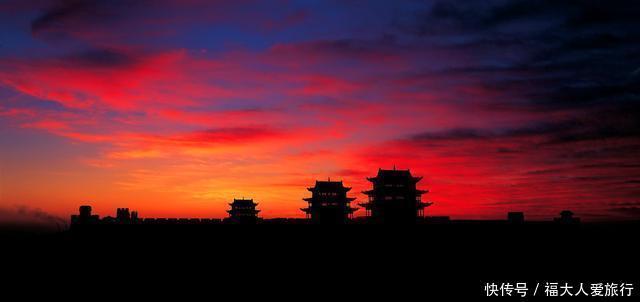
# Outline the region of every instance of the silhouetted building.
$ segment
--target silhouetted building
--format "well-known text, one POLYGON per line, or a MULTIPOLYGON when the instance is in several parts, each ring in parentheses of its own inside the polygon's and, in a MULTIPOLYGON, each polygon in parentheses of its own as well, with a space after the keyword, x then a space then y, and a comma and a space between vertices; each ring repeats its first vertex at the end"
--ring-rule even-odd
POLYGON ((92 207, 87 205, 84 205, 79 207, 79 215, 71 215, 71 224, 96 224, 100 222, 99 216, 97 215, 92 215, 92 207))
POLYGON ((563 210, 565 211, 560 212, 560 217, 558 218, 554 218, 555 223, 568 224, 576 224, 580 223, 580 218, 574 217, 573 218, 574 214, 573 212, 568 210, 563 210))
POLYGON ((258 219, 257 215, 260 211, 256 209, 257 203, 253 203, 253 199, 235 199, 231 204, 230 202, 231 209, 227 211, 229 214, 228 222, 248 224, 256 223, 258 219))
POLYGON ((316 181, 315 186, 307 189, 312 193, 312 197, 302 199, 309 204, 307 208, 300 209, 305 212, 307 216, 313 223, 330 224, 340 224, 348 222, 357 208, 352 208, 349 203, 356 198, 347 197, 347 193, 352 189, 349 187, 345 187, 341 181, 316 181))
POLYGON ((92 216, 92 207, 87 205, 84 205, 79 207, 79 217, 82 218, 87 218, 92 216))
POLYGON ((366 213, 374 222, 391 223, 415 223, 419 217, 424 217, 424 209, 433 203, 427 202, 422 202, 421 195, 429 192, 426 190, 421 190, 417 189, 417 184, 423 177, 413 177, 409 170, 396 170, 394 166, 394 170, 385 170, 379 169, 377 177, 367 178, 373 185, 373 189, 362 192, 369 196, 369 202, 360 205, 366 209, 366 213))
POLYGON ((509 212, 507 216, 507 219, 509 223, 516 224, 520 224, 524 223, 525 220, 523 212, 509 212))
POLYGON ((122 224, 131 223, 131 216, 130 212, 128 208, 117 208, 116 217, 116 222, 122 224))

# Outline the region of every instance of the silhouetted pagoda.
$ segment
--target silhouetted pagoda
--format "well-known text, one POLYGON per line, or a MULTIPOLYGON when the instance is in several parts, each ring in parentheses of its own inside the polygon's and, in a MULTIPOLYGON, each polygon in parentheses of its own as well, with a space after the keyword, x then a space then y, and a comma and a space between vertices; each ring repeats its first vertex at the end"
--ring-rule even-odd
POLYGON ((369 196, 369 202, 360 205, 366 209, 366 213, 374 222, 391 223, 415 223, 419 218, 424 216, 424 209, 433 203, 427 202, 422 202, 421 195, 429 192, 426 190, 421 190, 417 189, 417 184, 423 177, 413 177, 409 170, 396 170, 394 166, 394 170, 387 170, 379 169, 377 177, 367 178, 373 185, 373 189, 362 192, 369 196))
POLYGON ((310 218, 313 223, 328 224, 340 224, 347 223, 357 209, 350 206, 350 202, 356 199, 347 197, 347 193, 352 189, 349 187, 345 187, 341 181, 329 181, 316 181, 315 186, 307 189, 312 193, 312 198, 304 198, 303 200, 309 203, 309 207, 300 209, 306 213, 308 219, 310 218))
POLYGON ((230 202, 231 209, 227 211, 229 215, 228 221, 234 223, 249 224, 256 223, 258 219, 257 214, 261 211, 256 209, 257 203, 253 203, 253 199, 235 199, 231 204, 230 202))

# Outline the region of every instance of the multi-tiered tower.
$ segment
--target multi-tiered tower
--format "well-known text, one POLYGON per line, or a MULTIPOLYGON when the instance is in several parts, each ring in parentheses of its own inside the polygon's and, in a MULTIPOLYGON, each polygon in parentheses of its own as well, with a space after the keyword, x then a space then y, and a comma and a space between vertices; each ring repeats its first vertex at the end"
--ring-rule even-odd
POLYGON ((257 214, 261 211, 256 209, 257 203, 254 203, 253 199, 235 199, 231 204, 230 202, 231 209, 227 211, 229 215, 228 221, 235 223, 250 224, 255 223, 259 220, 257 214))
POLYGON ((347 223, 352 216, 353 212, 358 208, 352 208, 349 203, 356 198, 347 197, 347 193, 352 189, 349 187, 344 187, 342 181, 316 181, 315 186, 307 189, 312 193, 312 197, 302 199, 309 203, 309 207, 300 209, 305 212, 312 222, 323 224, 340 224, 347 223))
POLYGON ((429 191, 417 189, 417 184, 423 177, 413 177, 409 170, 396 170, 394 166, 394 170, 387 170, 379 169, 377 177, 367 178, 373 185, 373 189, 362 192, 369 196, 369 201, 360 205, 366 209, 366 213, 373 222, 386 223, 414 223, 420 218, 424 216, 424 209, 433 203, 427 202, 422 202, 421 196, 429 191))

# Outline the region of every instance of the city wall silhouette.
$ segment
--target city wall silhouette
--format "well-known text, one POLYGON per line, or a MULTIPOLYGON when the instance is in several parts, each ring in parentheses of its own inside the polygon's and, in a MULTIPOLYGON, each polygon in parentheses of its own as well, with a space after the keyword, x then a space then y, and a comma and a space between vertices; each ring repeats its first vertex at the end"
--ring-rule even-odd
MULTIPOLYGON (((503 220, 457 220, 444 216, 430 216, 423 210, 438 203, 414 199, 410 208, 375 203, 376 189, 369 190, 373 198, 362 202, 351 200, 344 184, 327 180, 318 182, 309 188, 311 196, 301 196, 301 212, 309 214, 308 218, 259 218, 259 209, 267 203, 246 199, 229 199, 229 217, 203 218, 150 218, 128 208, 117 208, 114 216, 99 217, 89 205, 82 205, 71 219, 70 230, 32 240, 25 244, 25 240, 4 245, 15 250, 13 259, 28 259, 17 272, 28 274, 46 268, 46 272, 63 271, 73 276, 74 286, 78 280, 95 283, 94 274, 110 281, 131 278, 134 289, 143 280, 169 280, 168 287, 185 282, 191 284, 206 283, 201 286, 210 296, 221 290, 236 296, 251 291, 258 293, 257 299, 266 291, 277 289, 279 296, 286 292, 298 297, 306 297, 317 292, 309 285, 326 284, 328 280, 337 287, 353 288, 359 300, 380 298, 380 289, 388 289, 397 300, 433 295, 477 301, 481 298, 483 282, 494 280, 522 281, 567 280, 602 280, 608 278, 619 280, 634 280, 636 270, 626 268, 637 264, 638 246, 635 242, 639 222, 584 223, 569 210, 560 212, 556 219, 545 221, 528 221, 525 212, 506 212, 503 220), (354 207, 368 207, 371 212, 383 211, 361 217, 349 216, 354 207), (231 282, 212 290, 210 276, 217 276, 231 282), (274 284, 260 287, 260 280, 272 280, 274 284)), ((68 286, 68 279, 60 277, 61 287, 68 286)), ((387 192, 385 188, 405 188, 381 186, 379 192, 387 192)), ((392 189, 396 197, 403 190, 392 189)))
POLYGON ((231 224, 292 225, 318 224, 327 225, 333 224, 426 225, 457 225, 461 224, 506 225, 537 225, 550 223, 568 225, 580 224, 580 220, 571 210, 564 210, 552 222, 526 221, 524 212, 508 212, 505 220, 452 220, 447 216, 427 216, 424 211, 435 203, 422 200, 422 196, 430 192, 417 187, 422 178, 413 176, 409 170, 399 170, 394 167, 392 170, 379 169, 377 176, 366 178, 372 185, 372 189, 362 192, 368 196, 368 201, 357 203, 361 208, 351 204, 357 199, 349 196, 350 189, 341 181, 316 181, 314 186, 307 188, 312 197, 301 198, 309 206, 299 209, 306 214, 306 218, 276 218, 266 219, 259 217, 259 204, 252 199, 234 199, 229 203, 228 218, 140 218, 137 211, 132 211, 128 208, 117 208, 115 217, 107 216, 102 218, 94 214, 90 205, 81 205, 78 214, 71 216, 71 229, 123 226, 143 226, 147 228, 165 226, 211 226, 231 224), (365 212, 366 216, 356 217, 352 214, 362 208, 365 212))

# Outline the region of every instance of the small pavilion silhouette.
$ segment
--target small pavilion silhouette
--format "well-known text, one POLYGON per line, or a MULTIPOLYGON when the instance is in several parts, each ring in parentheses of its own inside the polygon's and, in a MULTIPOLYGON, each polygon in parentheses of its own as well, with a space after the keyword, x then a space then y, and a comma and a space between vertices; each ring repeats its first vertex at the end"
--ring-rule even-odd
POLYGON ((254 202, 253 199, 243 199, 234 199, 233 203, 229 203, 231 209, 227 211, 229 213, 229 217, 227 221, 232 223, 247 224, 255 224, 258 220, 257 214, 261 211, 256 209, 257 203, 254 202))

